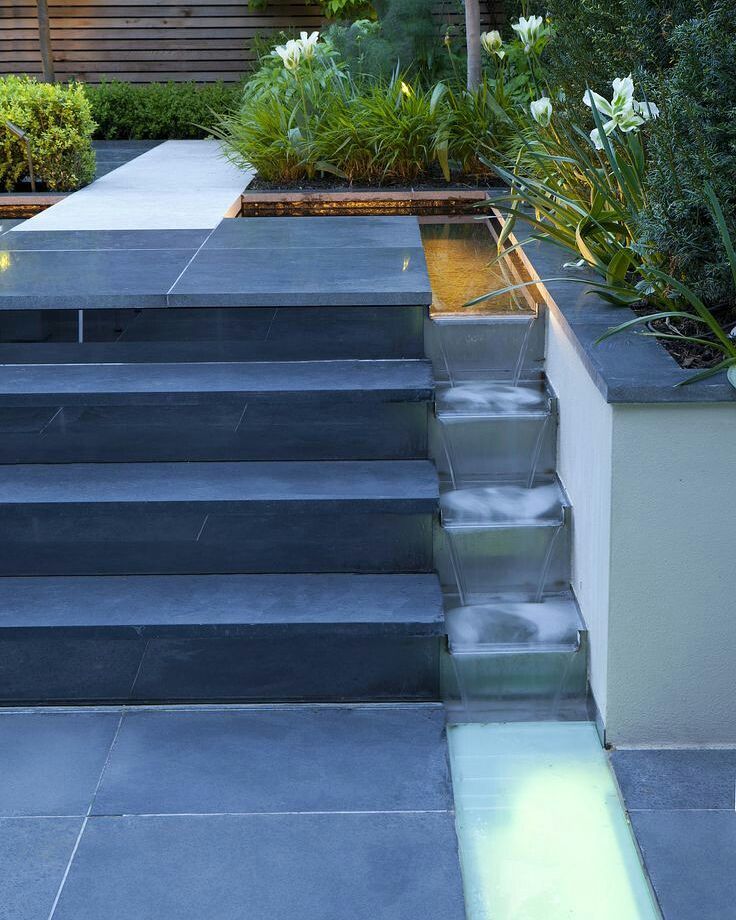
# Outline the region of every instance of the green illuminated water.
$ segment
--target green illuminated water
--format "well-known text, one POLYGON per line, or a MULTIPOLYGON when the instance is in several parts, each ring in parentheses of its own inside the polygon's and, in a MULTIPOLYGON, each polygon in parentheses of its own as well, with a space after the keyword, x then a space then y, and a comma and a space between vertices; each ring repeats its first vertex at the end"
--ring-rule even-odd
POLYGON ((449 741, 468 920, 656 920, 660 917, 647 883, 604 751, 592 723, 504 723, 487 725, 468 724, 449 727, 449 741))

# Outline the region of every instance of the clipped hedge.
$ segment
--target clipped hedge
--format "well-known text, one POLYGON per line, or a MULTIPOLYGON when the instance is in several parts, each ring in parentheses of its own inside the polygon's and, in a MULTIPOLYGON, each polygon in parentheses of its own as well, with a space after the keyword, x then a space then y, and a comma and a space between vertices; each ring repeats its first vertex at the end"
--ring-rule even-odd
POLYGON ((33 161, 36 177, 50 191, 70 191, 85 185, 95 177, 95 156, 91 144, 95 126, 87 98, 81 85, 68 85, 42 83, 27 77, 8 76, 0 79, 0 187, 8 191, 16 189, 28 172, 25 145, 4 126, 8 120, 26 132, 31 140, 33 161))
POLYGON ((119 81, 111 81, 84 87, 97 128, 95 138, 109 140, 139 140, 200 139, 206 137, 219 116, 238 105, 242 91, 242 86, 221 83, 199 84, 193 82, 173 83, 132 84, 119 81))

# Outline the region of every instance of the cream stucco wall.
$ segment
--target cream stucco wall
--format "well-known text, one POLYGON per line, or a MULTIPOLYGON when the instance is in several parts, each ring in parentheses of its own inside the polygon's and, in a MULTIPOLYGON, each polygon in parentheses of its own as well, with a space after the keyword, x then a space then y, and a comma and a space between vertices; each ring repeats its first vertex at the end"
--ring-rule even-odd
POLYGON ((736 403, 608 405, 567 337, 553 307, 550 312, 547 343, 547 374, 560 402, 559 474, 573 505, 573 586, 590 634, 590 682, 605 727, 607 740, 614 744, 736 744, 736 403))

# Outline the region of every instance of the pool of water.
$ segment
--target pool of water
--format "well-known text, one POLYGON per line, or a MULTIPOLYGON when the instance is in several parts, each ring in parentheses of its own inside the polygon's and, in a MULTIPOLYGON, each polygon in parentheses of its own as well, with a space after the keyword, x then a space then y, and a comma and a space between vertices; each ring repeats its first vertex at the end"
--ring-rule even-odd
POLYGON ((511 313, 531 313, 534 309, 534 300, 529 292, 516 291, 502 295, 469 308, 464 306, 468 302, 491 291, 519 283, 524 278, 519 264, 508 258, 496 262, 497 246, 490 220, 472 218, 420 217, 420 228, 433 294, 432 315, 454 314, 479 315, 511 313))

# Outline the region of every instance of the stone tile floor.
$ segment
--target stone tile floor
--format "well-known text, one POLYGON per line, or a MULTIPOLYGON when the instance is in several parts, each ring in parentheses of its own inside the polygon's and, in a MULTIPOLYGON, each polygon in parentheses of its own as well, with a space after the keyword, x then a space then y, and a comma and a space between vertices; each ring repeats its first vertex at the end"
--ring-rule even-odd
POLYGON ((736 750, 673 749, 639 750, 614 750, 611 759, 642 855, 665 920, 729 920, 736 917, 736 812, 735 808, 736 750))
POLYGON ((10 920, 273 920, 282 917, 309 920, 461 920, 464 915, 442 708, 435 705, 412 706, 208 707, 5 710, 0 717, 0 918, 10 920))

